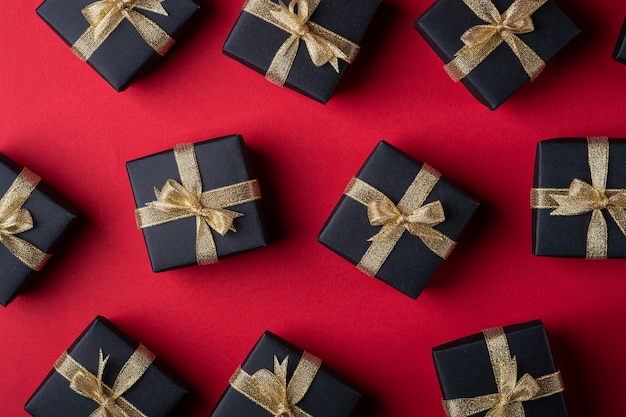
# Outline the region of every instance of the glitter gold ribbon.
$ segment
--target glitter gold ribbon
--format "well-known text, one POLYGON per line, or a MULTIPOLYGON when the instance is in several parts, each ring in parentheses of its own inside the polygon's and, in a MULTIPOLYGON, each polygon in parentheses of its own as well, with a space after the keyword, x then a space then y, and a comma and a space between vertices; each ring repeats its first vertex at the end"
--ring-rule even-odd
POLYGON ((251 376, 239 367, 229 381, 231 386, 250 400, 276 417, 312 417, 311 415, 297 406, 309 389, 321 365, 320 359, 308 353, 304 352, 291 378, 287 384, 288 356, 281 363, 274 355, 274 372, 267 369, 260 369, 251 376))
POLYGON ((538 209, 554 209, 549 215, 556 216, 577 216, 591 212, 592 216, 587 232, 586 259, 606 259, 608 249, 608 239, 607 222, 601 211, 606 209, 621 231, 626 237, 626 189, 606 189, 609 158, 609 145, 607 137, 588 137, 588 159, 592 181, 591 185, 582 180, 575 178, 568 189, 531 189, 531 208, 538 209))
POLYGON ((0 243, 6 247, 14 256, 31 269, 37 271, 41 270, 51 255, 45 253, 30 243, 16 236, 33 228, 34 224, 31 214, 27 209, 22 208, 23 204, 27 201, 41 179, 41 178, 26 168, 24 168, 0 200, 0 243))
POLYGON ((117 377, 112 388, 105 384, 102 380, 103 372, 109 357, 103 357, 102 349, 99 350, 99 359, 97 376, 91 373, 66 352, 56 361, 54 367, 56 371, 70 382, 70 388, 77 393, 96 402, 99 406, 88 417, 146 417, 146 415, 125 399, 122 395, 140 379, 156 357, 145 346, 140 345, 124 365, 117 377))
POLYGON ((447 417, 468 417, 488 410, 485 417, 525 417, 523 402, 539 399, 559 393, 563 391, 563 383, 559 371, 535 379, 527 373, 518 379, 518 373, 516 357, 511 357, 507 339, 502 327, 483 330, 498 391, 499 392, 472 398, 464 398, 442 401, 447 417))
POLYGON ((545 62, 527 45, 517 35, 535 31, 531 16, 535 11, 545 4, 548 0, 515 0, 512 4, 504 13, 500 14, 491 0, 462 0, 481 20, 487 23, 472 27, 461 36, 464 46, 455 54, 455 58, 443 67, 455 82, 464 78, 481 63, 501 44, 505 42, 519 60, 524 70, 533 81, 545 67, 545 62))
POLYGON ((168 16, 167 12, 161 4, 163 0, 100 0, 92 3, 81 10, 90 26, 72 46, 72 51, 84 61, 88 59, 120 24, 125 18, 131 23, 148 45, 160 55, 164 55, 175 41, 160 27, 153 21, 133 9, 140 9, 156 13, 161 15, 168 16))
POLYGON ((233 220, 244 215, 225 208, 250 202, 261 198, 260 189, 256 179, 203 192, 201 178, 193 144, 182 144, 174 147, 174 154, 182 184, 172 179, 168 179, 160 192, 155 186, 156 201, 148 202, 145 207, 136 209, 135 214, 138 227, 143 228, 150 227, 190 217, 196 217, 196 255, 198 264, 203 265, 217 263, 217 251, 211 229, 223 236, 230 231, 236 232, 233 220))
POLYGON ((276 3, 270 0, 247 0, 244 5, 243 10, 289 33, 288 39, 284 42, 275 55, 266 73, 266 79, 275 84, 281 86, 285 83, 294 61, 299 48, 300 40, 304 41, 310 57, 315 67, 320 67, 328 63, 339 73, 339 58, 351 64, 359 49, 358 45, 343 37, 309 20, 318 6, 321 0, 292 0, 287 7, 281 0, 276 3))
POLYGON ((453 249, 456 243, 451 239, 433 227, 445 221, 443 207, 440 201, 431 202, 424 206, 424 202, 442 175, 425 163, 422 168, 404 194, 397 206, 384 194, 372 186, 357 178, 353 178, 344 191, 345 195, 366 206, 369 220, 372 226, 382 226, 381 231, 368 240, 372 243, 356 267, 370 276, 375 276, 393 250, 405 231, 417 237, 433 252, 444 260, 453 249))

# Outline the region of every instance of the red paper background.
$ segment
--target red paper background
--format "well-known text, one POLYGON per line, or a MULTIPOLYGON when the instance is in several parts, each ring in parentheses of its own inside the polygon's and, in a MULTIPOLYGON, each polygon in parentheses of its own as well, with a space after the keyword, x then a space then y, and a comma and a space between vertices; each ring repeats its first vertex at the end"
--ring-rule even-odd
POLYGON ((536 82, 527 85, 495 112, 488 111, 445 74, 440 60, 413 28, 413 21, 430 5, 431 0, 386 0, 363 43, 363 49, 326 107, 289 90, 275 87, 258 74, 221 54, 221 47, 239 13, 242 1, 202 0, 203 10, 198 20, 162 62, 127 91, 118 94, 72 53, 35 13, 37 0, 26 0, 3 7, 0 29, 0 151, 36 172, 78 206, 84 218, 30 290, 0 312, 0 402, 3 416, 24 416, 23 406, 61 353, 97 314, 105 315, 167 362, 196 391, 176 416, 207 417, 227 385, 228 378, 264 330, 269 329, 319 357, 362 388, 367 397, 354 416, 444 416, 430 350, 434 346, 490 327, 543 318, 566 384, 566 395, 571 417, 621 415, 626 364, 623 353, 626 342, 624 260, 592 261, 533 257, 530 252, 531 229, 529 199, 536 141, 555 137, 601 135, 626 138, 626 68, 610 58, 626 9, 623 0, 561 0, 562 9, 582 28, 582 34, 552 61, 536 82), (316 242, 316 236, 346 185, 381 138, 435 167, 484 203, 453 253, 417 301, 364 274, 316 242), (123 163, 176 145, 234 133, 242 133, 254 156, 273 240, 269 246, 207 267, 194 267, 158 274, 151 273, 143 239, 134 222, 134 203, 123 163))

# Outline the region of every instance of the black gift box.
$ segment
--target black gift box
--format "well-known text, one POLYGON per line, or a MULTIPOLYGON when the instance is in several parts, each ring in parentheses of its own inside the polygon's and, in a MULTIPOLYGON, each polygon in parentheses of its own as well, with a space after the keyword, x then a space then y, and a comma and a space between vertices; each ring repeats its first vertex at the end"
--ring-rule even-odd
MULTIPOLYGON (((461 81, 474 97, 493 111, 530 79, 520 62, 507 44, 503 42, 481 63, 461 81)), ((453 60, 456 53, 464 46, 460 36, 473 26, 485 24, 462 0, 437 0, 415 23, 415 27, 442 60, 447 63, 453 60)), ((534 32, 516 35, 524 42, 546 63, 578 34, 580 29, 550 0, 531 15, 534 26, 534 32)), ((514 0, 491 0, 501 14, 512 4, 514 0)))
MULTIPOLYGON (((472 398, 498 392, 486 342, 482 332, 433 348, 432 354, 444 401, 462 398, 472 398)), ((505 332, 511 355, 517 359, 518 378, 527 373, 536 378, 557 372, 543 323, 539 320, 503 327, 505 332)), ((523 402, 526 417, 568 417, 563 393, 557 393, 540 399, 523 402)), ((483 417, 487 412, 475 414, 476 417, 483 417)))
MULTIPOLYGON (((533 188, 538 189, 568 189, 572 181, 577 178, 592 185, 588 156, 588 143, 586 138, 562 138, 537 142, 533 188)), ((586 258, 587 235, 592 214, 588 213, 575 216, 551 216, 552 209, 532 209, 532 251, 534 255, 543 256, 586 258)), ((606 189, 626 189, 626 141, 622 140, 609 139, 609 159, 606 189)), ((602 210, 608 229, 608 247, 607 258, 626 258, 626 239, 615 222, 606 212, 602 210)))
MULTIPOLYGON (((249 167, 247 153, 243 139, 240 135, 234 135, 195 143, 194 147, 204 191, 215 189, 254 179, 254 175, 249 167)), ((195 248, 196 240, 196 221, 195 216, 163 224, 142 229, 153 271, 157 272, 197 264, 195 248)), ((173 150, 169 150, 128 162, 126 165, 137 207, 142 207, 156 199, 154 188, 161 190, 168 179, 181 181, 173 150)), ((217 248, 218 259, 231 255, 268 245, 261 215, 261 203, 258 200, 227 208, 244 215, 233 220, 237 232, 229 232, 224 236, 210 230, 217 248)))
POLYGON ((620 31, 615 48, 613 54, 613 59, 621 63, 626 64, 626 21, 625 19, 620 31))
MULTIPOLYGON (((434 253, 417 237, 405 232, 380 269, 376 277, 414 299, 418 296, 441 263, 443 259, 434 253)), ((318 241, 356 266, 372 243, 367 240, 380 231, 380 227, 370 225, 367 213, 367 207, 347 196, 343 195, 318 236, 318 241)), ((385 194, 393 203, 397 204, 424 164, 422 164, 382 140, 368 158, 356 176, 385 194)), ((444 209, 446 220, 433 228, 455 241, 479 205, 476 200, 462 192, 442 177, 437 183, 423 204, 440 200, 444 209)))
MULTIPOLYGON (((280 47, 290 37, 289 33, 243 10, 223 47, 223 53, 264 75, 280 47)), ((381 0, 322 0, 309 20, 359 45, 366 30, 380 5, 381 0)), ((328 63, 318 68, 312 62, 304 42, 300 40, 297 55, 289 73, 285 86, 324 104, 329 100, 349 63, 339 59, 339 74, 328 63)), ((289 0, 271 0, 277 3, 282 1, 289 5, 289 0)))
MULTIPOLYGON (((345 381, 323 362, 312 383, 304 397, 296 405, 312 416, 339 417, 346 417, 350 415, 361 397, 361 393, 345 381)), ((250 375, 261 369, 265 369, 274 372, 274 356, 281 362, 288 357, 287 383, 289 382, 302 356, 303 351, 278 337, 270 332, 266 331, 241 365, 242 369, 250 375)), ((272 415, 267 411, 253 402, 241 393, 229 385, 212 413, 212 417, 237 417, 241 416, 254 417, 267 417, 272 415)))
MULTIPOLYGON (((59 243, 77 217, 77 211, 59 195, 43 182, 39 183, 22 207, 30 212, 33 219, 34 227, 15 236, 32 244, 45 253, 53 254, 59 243)), ((8 250, 4 245, 0 243, 0 304, 4 306, 11 302, 37 272, 23 263, 8 250)), ((22 170, 20 166, 0 153, 0 198, 6 192, 22 170)))
MULTIPOLYGON (((128 20, 124 19, 120 24, 98 48, 87 61, 104 79, 118 91, 123 91, 146 71, 160 56, 155 50, 146 43, 137 30, 128 20)), ((93 3, 96 0, 45 0, 37 9, 38 15, 71 47, 90 26, 81 12, 83 8, 93 3)), ((192 0, 163 0, 162 5, 168 13, 167 16, 137 8, 133 10, 147 17, 154 22, 166 32, 176 41, 199 8, 192 0)))
MULTIPOLYGON (((99 350, 102 349, 104 357, 109 356, 103 375, 103 382, 111 388, 122 368, 140 344, 131 339, 104 317, 98 316, 77 339, 67 351, 69 355, 95 376, 98 376, 99 350)), ((122 397, 145 415, 152 417, 166 417, 188 391, 175 376, 156 358, 134 385, 122 394, 122 397)), ((70 382, 57 371, 53 369, 25 405, 25 410, 35 417, 53 417, 88 416, 99 407, 95 401, 79 394, 70 388, 70 382)))

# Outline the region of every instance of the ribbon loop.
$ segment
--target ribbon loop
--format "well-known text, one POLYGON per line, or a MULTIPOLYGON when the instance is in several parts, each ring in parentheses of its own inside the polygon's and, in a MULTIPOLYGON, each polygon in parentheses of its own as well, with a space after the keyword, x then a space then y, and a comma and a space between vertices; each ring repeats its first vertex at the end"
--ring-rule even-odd
POLYGON ((545 4, 547 0, 516 0, 504 13, 500 14, 491 0, 462 0, 481 20, 488 24, 477 25, 467 30, 461 37, 464 46, 455 53, 455 58, 443 67, 454 81, 459 81, 465 77, 481 63, 503 42, 507 44, 518 59, 525 71, 532 80, 536 78, 544 67, 545 63, 532 49, 516 35, 534 32, 534 26, 531 16, 535 11, 545 4))
POLYGON ((274 372, 267 369, 260 369, 252 375, 248 374, 239 367, 231 378, 229 383, 233 388, 276 417, 313 417, 297 406, 307 393, 321 365, 320 359, 308 353, 304 352, 290 381, 287 381, 288 356, 281 363, 275 355, 274 360, 274 372))
POLYGON ((525 417, 525 412, 522 403, 553 395, 563 391, 563 385, 559 371, 535 379, 527 372, 518 379, 518 367, 516 357, 511 356, 508 344, 504 331, 501 327, 484 330, 483 333, 488 350, 498 392, 472 398, 463 398, 448 400, 442 400, 447 417, 468 417, 486 411, 486 417, 525 417))
POLYGON ((125 18, 129 21, 148 45, 160 55, 164 55, 173 44, 174 40, 159 26, 153 21, 142 14, 135 11, 136 8, 167 16, 167 12, 161 4, 163 0, 98 0, 81 9, 83 14, 90 26, 72 46, 72 50, 84 61, 88 60, 91 56, 119 25, 125 18))
POLYGON ((91 413, 90 417, 146 417, 142 412, 124 398, 123 394, 140 379, 156 357, 145 346, 140 345, 124 365, 111 388, 103 382, 103 376, 109 356, 104 357, 102 349, 99 350, 98 367, 97 376, 91 373, 66 352, 55 362, 55 370, 69 381, 69 385, 72 390, 80 395, 92 400, 99 406, 91 413))
POLYGON ((351 63, 359 50, 359 46, 347 39, 309 20, 322 0, 293 0, 287 5, 280 0, 276 3, 270 0, 247 0, 243 10, 285 31, 290 35, 283 43, 275 55, 266 73, 266 79, 280 86, 284 85, 296 57, 299 46, 300 40, 304 41, 311 61, 317 68, 329 63, 338 74, 339 71, 339 59, 351 63))
POLYGON ((139 208, 135 211, 138 228, 144 228, 192 217, 196 217, 196 257, 198 264, 205 265, 217 262, 217 251, 211 231, 212 229, 224 237, 229 231, 236 232, 233 220, 244 215, 225 208, 250 202, 261 198, 260 190, 257 180, 246 181, 228 186, 203 192, 201 178, 193 144, 181 144, 174 147, 174 154, 181 179, 181 183, 169 178, 160 191, 154 188, 156 200, 147 203, 145 207, 139 208))

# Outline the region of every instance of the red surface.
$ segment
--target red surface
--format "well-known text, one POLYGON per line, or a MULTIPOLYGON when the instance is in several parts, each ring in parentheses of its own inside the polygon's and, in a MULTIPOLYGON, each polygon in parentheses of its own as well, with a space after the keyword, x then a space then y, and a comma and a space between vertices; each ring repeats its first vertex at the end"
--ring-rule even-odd
POLYGON ((593 261, 533 257, 530 253, 531 229, 529 199, 536 141, 553 137, 599 135, 626 137, 626 68, 610 58, 626 9, 623 0, 572 0, 559 3, 584 32, 548 66, 542 75, 492 113, 446 76, 440 61, 413 28, 413 20, 427 8, 432 0, 387 0, 363 44, 363 49, 327 107, 264 81, 263 77, 221 54, 220 49, 238 15, 242 1, 203 1, 204 11, 185 37, 158 66, 124 93, 118 94, 76 57, 34 13, 38 0, 26 0, 4 8, 0 28, 0 151, 35 171, 77 205, 85 217, 60 254, 49 265, 29 291, 0 312, 0 402, 3 416, 24 416, 23 405, 62 352, 97 314, 104 315, 150 348, 180 374, 197 393, 177 415, 192 417, 208 416, 234 370, 266 328, 319 356, 363 389, 367 398, 354 416, 444 416, 430 351, 433 346, 491 327, 540 318, 546 323, 556 362, 562 370, 571 417, 622 415, 626 300, 625 260, 593 261), (416 302, 363 273, 316 242, 316 236, 347 183, 379 140, 383 138, 411 155, 428 162, 482 201, 483 206, 449 259, 416 302), (195 141, 241 132, 255 156, 273 240, 269 247, 223 260, 220 264, 152 274, 143 240, 134 223, 133 200, 124 165, 125 161, 167 149, 181 142, 195 141))

